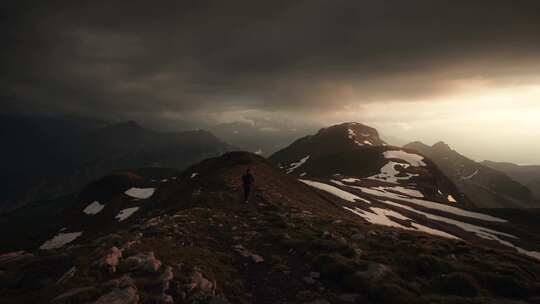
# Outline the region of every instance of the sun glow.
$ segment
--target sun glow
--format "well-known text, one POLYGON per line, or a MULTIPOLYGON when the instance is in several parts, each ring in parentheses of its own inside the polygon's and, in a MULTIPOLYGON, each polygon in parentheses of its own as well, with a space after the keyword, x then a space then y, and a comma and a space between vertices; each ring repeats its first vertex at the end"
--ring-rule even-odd
POLYGON ((442 140, 471 157, 480 160, 487 158, 494 160, 512 159, 522 163, 538 163, 540 152, 540 97, 540 85, 526 85, 507 87, 489 87, 484 85, 474 86, 474 83, 469 83, 456 93, 427 100, 415 101, 403 101, 397 100, 384 103, 363 104, 355 109, 351 106, 347 112, 335 112, 330 118, 336 121, 352 120, 365 122, 379 129, 383 134, 399 138, 405 141, 420 140, 428 144, 442 140))

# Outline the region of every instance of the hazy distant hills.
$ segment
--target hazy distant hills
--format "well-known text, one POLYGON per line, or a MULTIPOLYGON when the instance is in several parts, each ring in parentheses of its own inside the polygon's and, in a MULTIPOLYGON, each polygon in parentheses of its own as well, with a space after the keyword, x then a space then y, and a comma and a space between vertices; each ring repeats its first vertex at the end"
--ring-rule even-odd
POLYGON ((406 148, 415 150, 429 158, 455 183, 460 190, 472 200, 477 207, 484 208, 539 208, 540 204, 536 201, 531 192, 527 187, 512 178, 502 171, 497 170, 483 164, 474 161, 460 154, 441 141, 431 146, 426 145, 420 142, 414 142, 403 146, 406 148))
POLYGON ((0 174, 0 181, 3 187, 0 197, 0 211, 6 211, 32 201, 52 198, 75 191, 89 182, 116 170, 137 167, 168 167, 181 169, 197 161, 229 151, 233 148, 207 131, 195 131, 163 133, 144 128, 133 122, 107 125, 89 120, 56 118, 0 116, 1 136, 6 145, 0 152, 0 157, 5 161, 0 174))
POLYGON ((261 155, 268 156, 290 144, 297 139, 316 130, 315 128, 305 127, 301 128, 281 125, 267 125, 256 122, 252 123, 244 122, 233 122, 229 123, 224 123, 208 128, 208 130, 228 143, 243 150, 252 152, 261 155))
POLYGON ((540 198, 540 165, 519 165, 507 162, 503 162, 483 161, 482 164, 486 166, 505 173, 513 179, 528 187, 536 198, 540 198))

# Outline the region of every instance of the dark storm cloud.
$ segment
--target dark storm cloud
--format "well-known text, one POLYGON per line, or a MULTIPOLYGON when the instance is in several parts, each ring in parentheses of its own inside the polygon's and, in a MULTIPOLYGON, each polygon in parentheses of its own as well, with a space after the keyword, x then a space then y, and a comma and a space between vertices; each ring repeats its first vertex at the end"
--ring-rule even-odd
POLYGON ((315 111, 341 107, 350 102, 423 99, 452 90, 452 79, 480 77, 493 81, 503 81, 517 73, 524 75, 537 71, 540 64, 539 52, 540 4, 536 1, 443 1, 439 0, 389 1, 332 1, 271 1, 38 1, 13 1, 2 8, 2 22, 1 82, 3 99, 21 111, 67 112, 111 118, 141 118, 157 120, 173 117, 196 121, 201 114, 235 110, 286 111, 315 111))

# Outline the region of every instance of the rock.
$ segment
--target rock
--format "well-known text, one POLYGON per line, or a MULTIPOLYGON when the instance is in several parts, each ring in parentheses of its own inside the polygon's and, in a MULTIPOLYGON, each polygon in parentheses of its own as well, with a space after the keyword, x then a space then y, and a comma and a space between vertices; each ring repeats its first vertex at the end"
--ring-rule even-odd
POLYGON ((341 302, 346 303, 357 303, 357 300, 362 296, 358 294, 342 294, 337 297, 341 302))
POLYGON ((391 269, 387 266, 382 264, 376 263, 371 263, 370 265, 369 263, 367 270, 363 271, 359 271, 354 274, 365 280, 368 280, 374 282, 374 281, 378 281, 384 277, 391 272, 391 269))
POLYGON ((161 261, 155 258, 154 252, 150 252, 146 254, 142 253, 126 258, 121 265, 122 269, 126 271, 139 271, 151 273, 156 273, 161 266, 161 261))
POLYGON ((306 302, 306 304, 331 304, 331 303, 324 299, 318 299, 310 302, 306 302))
POLYGON ((371 230, 367 233, 367 236, 372 237, 376 237, 380 234, 378 232, 371 230))
POLYGON ((204 276, 201 272, 196 269, 192 275, 191 279, 191 283, 189 283, 188 287, 188 291, 191 292, 197 291, 201 292, 205 294, 209 294, 214 295, 215 293, 215 284, 206 278, 204 276))
POLYGON ((264 258, 261 256, 256 254, 252 254, 251 256, 252 260, 256 263, 260 263, 264 262, 264 258))
POLYGON ((246 249, 241 245, 237 245, 233 246, 234 250, 239 253, 244 257, 248 257, 252 259, 255 263, 260 263, 264 262, 264 258, 262 256, 255 254, 250 251, 246 249))
POLYGON ((320 277, 320 273, 318 272, 310 272, 310 277, 311 277, 315 279, 319 279, 320 277))
POLYGON ((110 292, 106 294, 101 296, 98 300, 93 303, 95 304, 137 304, 139 301, 139 296, 136 289, 133 287, 128 287, 123 289, 114 289, 110 292))
POLYGON ((52 300, 51 303, 57 304, 68 303, 78 303, 85 302, 89 300, 96 295, 98 290, 94 287, 83 287, 71 289, 63 293, 52 300))
POLYGON ((209 300, 209 304, 230 304, 230 302, 223 296, 214 296, 209 300))
POLYGON ((310 290, 301 290, 296 293, 296 299, 302 302, 305 302, 310 301, 318 297, 318 295, 314 292, 310 290))
POLYGON ((171 295, 163 294, 156 298, 152 300, 155 300, 151 303, 162 304, 174 304, 174 300, 171 295))
POLYGON ((465 297, 473 297, 478 295, 480 291, 480 287, 478 283, 475 278, 468 274, 464 273, 453 273, 448 275, 442 275, 435 283, 436 289, 441 293, 448 294, 465 297))
POLYGON ((34 256, 34 255, 25 251, 15 251, 17 252, 12 252, 0 255, 0 266, 4 266, 11 263, 31 258, 35 257, 34 256))
POLYGON ((120 249, 115 246, 113 246, 107 254, 96 262, 96 263, 99 267, 104 269, 110 273, 115 273, 120 260, 122 258, 123 250, 120 249))
POLYGON ((159 279, 161 283, 162 289, 164 292, 170 289, 170 282, 174 277, 173 271, 172 267, 168 266, 166 266, 165 269, 162 274, 161 274, 159 279))
POLYGON ((364 235, 359 233, 356 233, 351 236, 351 240, 357 241, 362 240, 366 239, 365 238, 365 236, 364 235))
POLYGON ((376 285, 385 277, 391 273, 390 267, 382 264, 372 263, 368 265, 367 270, 361 271, 357 271, 344 277, 343 284, 349 291, 356 292, 368 290, 374 285, 376 285))
POLYGON ((319 271, 323 277, 331 279, 336 279, 340 278, 345 274, 351 272, 354 267, 351 260, 337 254, 321 254, 314 258, 312 263, 315 269, 319 271))
POLYGON ((312 277, 308 276, 304 277, 302 279, 306 284, 311 285, 315 284, 316 282, 312 277))
POLYGON ((65 273, 60 277, 56 283, 57 284, 63 284, 73 277, 75 274, 77 270, 77 267, 73 266, 65 273))
POLYGON ((128 275, 127 275, 122 276, 122 277, 108 281, 105 285, 113 288, 121 288, 119 289, 130 287, 135 287, 135 283, 133 279, 128 275))
POLYGON ((410 292, 399 286, 400 285, 389 283, 391 284, 377 284, 373 286, 373 288, 369 289, 368 294, 369 299, 374 302, 381 303, 389 303, 402 304, 417 303, 418 296, 414 295, 410 292))

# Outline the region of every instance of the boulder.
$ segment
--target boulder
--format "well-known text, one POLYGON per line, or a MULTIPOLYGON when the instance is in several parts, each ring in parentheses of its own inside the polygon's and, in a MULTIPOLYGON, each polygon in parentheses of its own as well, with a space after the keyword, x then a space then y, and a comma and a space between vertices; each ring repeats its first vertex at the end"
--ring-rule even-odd
POLYGON ((71 289, 61 294, 53 299, 51 303, 55 304, 72 303, 77 303, 86 302, 99 294, 97 294, 98 290, 94 287, 89 287, 84 287, 71 289))
POLYGON ((365 235, 360 233, 356 233, 351 236, 351 240, 357 241, 362 240, 366 239, 365 238, 365 235))
POLYGON ((443 275, 438 278, 435 282, 436 290, 440 293, 453 295, 465 297, 473 297, 477 296, 480 292, 480 287, 478 283, 475 278, 470 275, 466 273, 452 273, 448 275, 443 275))
POLYGON ((15 262, 20 261, 34 257, 34 255, 25 251, 15 251, 17 252, 12 252, 0 255, 0 266, 5 266, 11 263, 15 262))
POLYGON ((93 303, 95 304, 138 304, 139 300, 139 296, 136 289, 133 287, 129 287, 122 289, 114 289, 108 293, 101 296, 98 300, 93 303))
POLYGON ((359 271, 355 273, 355 275, 365 280, 368 280, 372 282, 379 281, 391 272, 391 269, 387 266, 383 264, 375 263, 371 263, 370 265, 369 263, 367 270, 363 271, 359 271))
POLYGON ((230 303, 226 297, 222 296, 214 296, 209 300, 209 304, 230 304, 230 303))
POLYGON ((73 266, 65 273, 60 277, 56 283, 57 284, 63 284, 73 277, 75 274, 77 270, 77 267, 73 266))
POLYGON ((188 286, 188 291, 192 292, 197 291, 198 291, 205 294, 212 294, 212 296, 215 292, 215 284, 213 283, 204 276, 201 272, 196 269, 192 275, 191 280, 191 281, 188 286))
POLYGON ((243 257, 250 258, 256 263, 260 263, 264 262, 264 258, 261 256, 250 251, 246 249, 241 245, 236 245, 233 247, 236 252, 240 253, 243 257))
POLYGON ((110 273, 115 273, 121 258, 122 258, 123 250, 116 247, 116 246, 112 246, 106 255, 99 259, 96 263, 100 268, 104 269, 110 273))
POLYGON ((116 279, 111 280, 104 284, 106 286, 110 288, 121 288, 119 289, 130 287, 135 287, 135 283, 133 279, 128 275, 125 275, 121 277, 116 279))
POLYGON ((173 270, 171 266, 166 266, 163 272, 160 276, 159 278, 161 286, 163 291, 165 291, 169 290, 171 281, 174 277, 173 270))
POLYGON ((120 266, 121 266, 122 270, 127 271, 136 271, 152 273, 157 273, 161 266, 161 261, 155 258, 153 251, 148 253, 141 253, 124 259, 120 266))
POLYGON ((351 274, 345 276, 343 282, 345 287, 349 290, 354 292, 363 291, 367 290, 371 288, 370 286, 375 285, 381 281, 385 277, 391 273, 391 271, 389 267, 385 265, 376 263, 370 263, 365 271, 357 271, 351 274))

